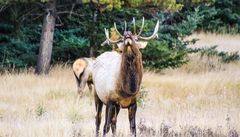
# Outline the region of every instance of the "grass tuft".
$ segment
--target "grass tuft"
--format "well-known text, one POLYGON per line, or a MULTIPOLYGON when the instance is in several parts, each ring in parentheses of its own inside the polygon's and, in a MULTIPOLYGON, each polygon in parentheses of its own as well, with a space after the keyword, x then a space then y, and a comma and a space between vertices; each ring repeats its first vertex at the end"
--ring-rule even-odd
POLYGON ((44 108, 43 104, 38 104, 37 108, 35 110, 36 115, 39 117, 43 116, 43 114, 47 112, 45 106, 44 108))
POLYGON ((80 104, 74 104, 68 108, 67 117, 72 123, 76 123, 80 121, 81 119, 82 121, 84 117, 82 116, 80 108, 82 108, 78 105, 80 104))

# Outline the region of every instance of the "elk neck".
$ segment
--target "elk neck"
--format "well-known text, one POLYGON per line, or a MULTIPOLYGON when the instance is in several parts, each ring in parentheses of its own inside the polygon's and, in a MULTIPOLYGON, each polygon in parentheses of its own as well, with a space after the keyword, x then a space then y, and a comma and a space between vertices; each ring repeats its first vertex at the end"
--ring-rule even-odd
POLYGON ((122 57, 119 80, 120 92, 121 96, 126 97, 128 97, 133 96, 137 94, 140 88, 140 85, 142 80, 143 70, 142 59, 142 55, 140 51, 137 46, 137 45, 132 44, 134 45, 129 45, 124 47, 122 54, 122 57))

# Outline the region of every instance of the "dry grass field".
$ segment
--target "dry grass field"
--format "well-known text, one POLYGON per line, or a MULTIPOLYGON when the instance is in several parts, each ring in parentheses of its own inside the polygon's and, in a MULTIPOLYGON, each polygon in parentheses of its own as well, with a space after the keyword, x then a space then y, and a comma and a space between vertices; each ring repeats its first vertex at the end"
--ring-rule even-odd
MULTIPOLYGON (((143 85, 143 90, 144 96, 140 102, 137 113, 137 130, 138 136, 158 136, 199 137, 226 137, 224 136, 238 137, 240 133, 240 62, 236 62, 228 64, 222 64, 216 59, 201 58, 197 55, 189 55, 190 62, 180 68, 172 70, 170 69, 157 73, 146 71, 144 74, 143 85)), ((18 73, 8 73, 0 75, 0 137, 90 137, 95 135, 94 131, 95 127, 95 112, 93 95, 86 89, 82 98, 77 98, 77 89, 74 77, 70 66, 59 65, 53 67, 49 75, 43 76, 36 76, 30 71, 18 73)), ((121 109, 118 117, 117 132, 117 136, 129 136, 129 125, 127 117, 127 110, 121 109)), ((240 36, 233 37, 238 41, 232 42, 232 37, 211 35, 212 38, 221 41, 224 39, 230 43, 235 43, 234 49, 240 50, 240 36)), ((210 42, 204 40, 203 34, 197 34, 202 38, 201 43, 203 45, 210 42)), ((104 112, 101 127, 101 132, 104 122, 104 112)), ((211 37, 207 35, 206 39, 211 37)))
POLYGON ((239 51, 240 49, 240 35, 222 34, 203 33, 196 33, 192 35, 187 39, 189 39, 196 38, 200 40, 193 45, 190 46, 195 47, 207 47, 211 46, 218 45, 217 49, 220 51, 232 52, 239 51))

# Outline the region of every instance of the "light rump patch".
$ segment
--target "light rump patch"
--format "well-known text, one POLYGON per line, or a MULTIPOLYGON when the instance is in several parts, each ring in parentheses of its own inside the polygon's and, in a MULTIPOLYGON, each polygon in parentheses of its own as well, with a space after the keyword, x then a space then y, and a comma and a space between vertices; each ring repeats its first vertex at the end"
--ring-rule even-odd
POLYGON ((73 64, 73 70, 77 77, 79 78, 80 74, 85 70, 83 69, 87 66, 87 62, 83 59, 77 59, 73 64))

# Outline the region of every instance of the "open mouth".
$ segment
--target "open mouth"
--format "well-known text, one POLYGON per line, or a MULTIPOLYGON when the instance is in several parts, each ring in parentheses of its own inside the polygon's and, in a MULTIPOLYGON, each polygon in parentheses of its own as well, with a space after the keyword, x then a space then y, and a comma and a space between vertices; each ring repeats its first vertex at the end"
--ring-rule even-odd
POLYGON ((125 40, 130 39, 132 39, 131 36, 125 36, 125 40))

